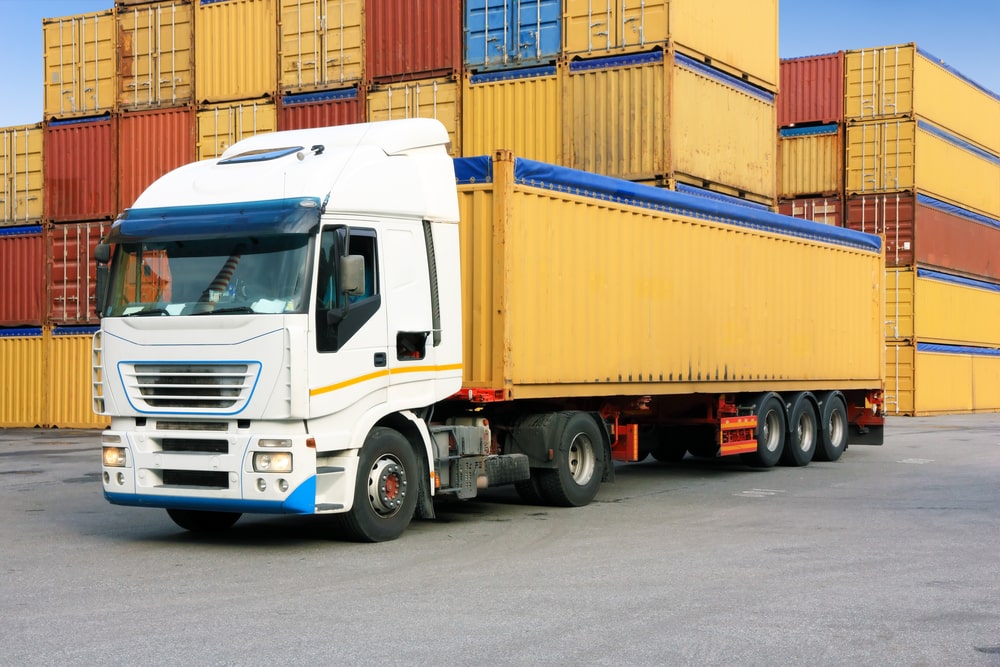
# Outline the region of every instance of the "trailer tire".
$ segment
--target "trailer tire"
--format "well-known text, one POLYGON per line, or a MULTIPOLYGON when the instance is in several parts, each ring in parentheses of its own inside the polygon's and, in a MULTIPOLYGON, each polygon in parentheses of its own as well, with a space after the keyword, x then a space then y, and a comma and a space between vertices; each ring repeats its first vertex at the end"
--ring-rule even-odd
POLYGON ((838 392, 833 392, 823 397, 820 426, 820 434, 814 458, 818 461, 837 461, 846 449, 849 429, 846 403, 842 395, 838 392))
POLYGON ((819 436, 819 420, 811 399, 808 394, 800 394, 794 399, 789 419, 785 445, 780 460, 783 465, 799 467, 806 466, 812 460, 817 447, 819 436))
POLYGON ((596 495, 604 475, 605 459, 602 435, 594 419, 584 412, 570 412, 557 439, 554 453, 556 469, 540 469, 538 477, 539 488, 545 500, 552 506, 577 507, 588 505, 596 495))
POLYGON ((765 394, 759 401, 756 414, 757 422, 757 448, 756 452, 741 455, 742 460, 747 466, 762 468, 770 468, 777 464, 781 457, 785 444, 786 424, 784 404, 776 393, 765 394))
POLYGON ((241 517, 241 513, 205 511, 201 510, 168 509, 167 513, 176 525, 191 532, 198 533, 215 533, 227 530, 241 517))
POLYGON ((370 433, 360 451, 353 507, 349 512, 336 517, 347 538, 361 542, 380 542, 396 539, 407 528, 413 517, 419 493, 418 467, 413 449, 408 441, 398 432, 390 428, 376 427, 370 433))

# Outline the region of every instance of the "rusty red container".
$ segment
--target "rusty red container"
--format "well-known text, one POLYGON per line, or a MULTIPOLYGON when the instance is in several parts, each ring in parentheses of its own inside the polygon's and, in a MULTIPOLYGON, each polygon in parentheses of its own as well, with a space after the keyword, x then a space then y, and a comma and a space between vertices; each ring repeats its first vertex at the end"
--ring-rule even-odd
POLYGON ((814 198, 801 198, 781 200, 778 207, 779 213, 793 217, 836 226, 844 226, 844 203, 841 197, 818 197, 814 198))
POLYGON ((196 109, 191 106, 122 113, 119 119, 118 157, 118 189, 120 210, 130 207, 137 197, 155 180, 169 171, 196 160, 196 109))
POLYGON ((305 129, 358 123, 365 122, 366 118, 365 94, 360 92, 356 87, 346 89, 313 93, 307 93, 282 96, 279 101, 277 125, 279 130, 305 129))
POLYGON ((45 123, 43 152, 44 160, 44 216, 49 221, 62 222, 111 218, 117 213, 117 166, 116 161, 117 115, 66 120, 53 120, 45 123))
POLYGON ((776 101, 779 127, 807 124, 841 123, 844 116, 844 51, 834 53, 781 60, 779 72, 780 86, 776 101))
POLYGON ((44 244, 42 226, 35 225, 18 227, 0 227, 0 327, 40 326, 44 321, 44 244))
POLYGON ((438 0, 419 2, 411 0, 367 0, 365 7, 366 73, 370 81, 383 83, 452 75, 460 72, 462 67, 462 22, 463 12, 461 0, 438 0))
POLYGON ((111 220, 101 220, 51 225, 45 230, 45 248, 47 279, 46 283, 47 317, 48 322, 59 325, 90 324, 99 322, 95 314, 96 300, 96 264, 94 260, 94 248, 111 227, 111 220))

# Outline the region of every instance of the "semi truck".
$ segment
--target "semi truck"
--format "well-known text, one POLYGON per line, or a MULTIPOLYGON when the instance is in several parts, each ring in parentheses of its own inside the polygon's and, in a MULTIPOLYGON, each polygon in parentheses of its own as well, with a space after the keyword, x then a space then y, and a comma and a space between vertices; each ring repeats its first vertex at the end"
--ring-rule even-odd
POLYGON ((191 531, 223 531, 246 513, 328 515, 338 534, 361 541, 394 540, 415 517, 433 518, 437 500, 475 498, 482 489, 511 483, 526 501, 555 506, 585 506, 614 475, 616 462, 728 456, 759 468, 836 460, 850 444, 882 444, 884 254, 879 237, 782 216, 732 201, 692 195, 515 157, 508 151, 472 158, 450 158, 447 132, 437 120, 410 119, 263 134, 236 142, 219 157, 182 166, 157 180, 115 222, 97 249, 99 330, 93 338, 93 406, 111 422, 102 435, 103 493, 112 504, 165 509, 176 524, 191 531))

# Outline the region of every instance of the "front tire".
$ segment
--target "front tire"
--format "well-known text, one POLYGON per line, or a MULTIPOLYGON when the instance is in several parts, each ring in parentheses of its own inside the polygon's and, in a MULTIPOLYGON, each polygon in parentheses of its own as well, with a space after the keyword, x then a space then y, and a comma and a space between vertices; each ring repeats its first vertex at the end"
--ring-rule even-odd
POLYGON ((596 495, 603 477, 605 464, 603 438, 594 419, 583 412, 572 412, 568 417, 556 443, 555 454, 556 469, 539 470, 538 482, 540 491, 551 506, 577 507, 589 504, 596 495))
POLYGON ((168 509, 167 513, 176 525, 191 532, 198 533, 217 533, 227 530, 241 517, 241 513, 219 512, 196 510, 168 509))
POLYGON ((784 406, 778 394, 767 394, 759 403, 756 415, 757 419, 757 451, 750 454, 743 454, 742 459, 745 464, 752 467, 765 468, 770 468, 777 464, 783 452, 785 445, 786 424, 784 406))

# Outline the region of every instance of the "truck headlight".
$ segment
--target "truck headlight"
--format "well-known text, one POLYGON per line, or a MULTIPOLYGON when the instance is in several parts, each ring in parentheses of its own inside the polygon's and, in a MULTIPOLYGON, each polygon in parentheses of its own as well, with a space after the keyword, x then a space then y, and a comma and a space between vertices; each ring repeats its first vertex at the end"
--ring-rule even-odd
POLYGON ((253 458, 253 468, 255 472, 288 473, 292 471, 292 454, 289 452, 255 452, 253 458))
POLYGON ((103 465, 107 467, 126 467, 126 451, 124 447, 103 446, 103 465))

